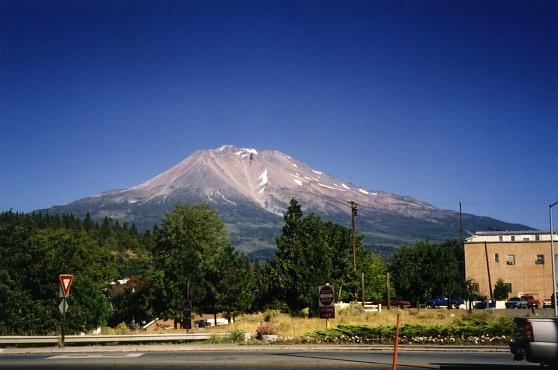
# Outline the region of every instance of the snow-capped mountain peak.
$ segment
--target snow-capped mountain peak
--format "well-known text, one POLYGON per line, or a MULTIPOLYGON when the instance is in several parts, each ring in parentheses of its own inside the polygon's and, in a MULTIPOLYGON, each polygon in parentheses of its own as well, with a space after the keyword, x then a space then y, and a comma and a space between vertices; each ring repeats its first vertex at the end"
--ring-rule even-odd
MULTIPOLYGON (((88 211, 96 220, 107 216, 127 222, 134 222, 140 227, 149 227, 157 223, 179 202, 207 202, 216 208, 229 226, 235 240, 246 249, 249 243, 272 245, 272 240, 263 241, 261 235, 275 232, 291 198, 297 199, 306 212, 311 211, 328 219, 347 224, 351 214, 350 201, 357 202, 359 210, 359 228, 373 239, 390 244, 421 238, 433 240, 443 240, 455 237, 457 228, 456 212, 441 210, 425 202, 406 196, 371 189, 338 179, 277 150, 261 150, 224 145, 216 149, 199 150, 166 171, 130 189, 107 192, 62 206, 52 207, 49 211, 56 213, 70 212, 83 217, 88 211)), ((464 217, 470 216, 476 226, 471 231, 499 227, 511 230, 518 227, 496 220, 469 215, 464 217)))
POLYGON ((303 200, 309 209, 325 209, 329 211, 337 209, 350 200, 355 201, 365 207, 385 209, 408 216, 423 217, 435 208, 428 204, 407 197, 403 203, 401 197, 394 194, 370 190, 354 185, 347 181, 341 181, 285 154, 275 150, 261 150, 225 145, 213 150, 199 150, 162 174, 130 189, 119 192, 117 196, 121 201, 131 203, 146 202, 157 198, 164 199, 184 189, 199 189, 209 201, 223 198, 225 194, 239 196, 260 206, 266 211, 279 215, 283 213, 291 197, 303 200))

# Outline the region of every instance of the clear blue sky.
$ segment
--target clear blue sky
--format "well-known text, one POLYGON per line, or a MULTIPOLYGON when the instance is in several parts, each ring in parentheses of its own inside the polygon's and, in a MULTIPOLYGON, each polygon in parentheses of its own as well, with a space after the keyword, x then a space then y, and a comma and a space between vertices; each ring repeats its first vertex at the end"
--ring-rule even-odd
POLYGON ((446 209, 457 210, 460 199, 466 212, 548 229, 548 204, 558 199, 558 3, 554 1, 354 1, 350 0, 288 1, 168 1, 162 0, 52 1, 0 0, 0 210, 28 211, 66 203, 110 189, 132 187, 164 171, 198 149, 215 148, 223 144, 280 150, 322 171, 367 188, 412 196, 446 209))

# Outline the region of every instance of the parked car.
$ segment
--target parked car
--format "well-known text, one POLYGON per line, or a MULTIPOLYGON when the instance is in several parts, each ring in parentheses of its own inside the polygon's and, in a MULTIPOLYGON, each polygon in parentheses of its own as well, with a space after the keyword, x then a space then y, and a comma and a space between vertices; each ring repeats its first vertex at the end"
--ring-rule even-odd
POLYGON ((545 299, 543 302, 543 308, 554 308, 554 294, 552 294, 550 298, 551 299, 545 299))
POLYGON ((489 300, 480 301, 476 302, 473 306, 473 308, 478 309, 496 309, 497 307, 497 301, 494 299, 487 299, 489 300))
POLYGON ((506 308, 509 309, 525 309, 529 308, 529 306, 528 301, 523 299, 519 297, 512 297, 506 302, 505 303, 506 308))
POLYGON ((474 309, 485 309, 489 307, 488 301, 478 301, 480 302, 476 302, 473 306, 474 309))
POLYGON ((531 294, 524 294, 520 296, 520 298, 528 302, 528 307, 530 308, 534 307, 535 308, 539 308, 540 306, 540 301, 537 295, 531 294))
POLYGON ((194 323, 195 327, 202 328, 209 327, 212 325, 207 321, 209 320, 202 319, 200 320, 195 320, 194 323))
POLYGON ((442 307, 455 308, 459 308, 460 305, 464 304, 464 300, 460 298, 446 298, 442 296, 439 296, 427 301, 426 302, 426 307, 429 308, 437 308, 442 307))

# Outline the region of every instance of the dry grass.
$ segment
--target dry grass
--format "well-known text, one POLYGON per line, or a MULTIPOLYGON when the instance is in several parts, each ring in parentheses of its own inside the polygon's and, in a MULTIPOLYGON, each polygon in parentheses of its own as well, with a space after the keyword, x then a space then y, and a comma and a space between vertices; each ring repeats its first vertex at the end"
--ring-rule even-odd
MULTIPOLYGON (((333 328, 340 325, 357 325, 378 326, 395 325, 397 315, 399 312, 401 325, 408 324, 450 324, 455 322, 468 315, 467 310, 448 310, 444 309, 428 310, 424 309, 384 310, 381 312, 362 312, 359 310, 348 309, 340 311, 336 314, 336 318, 329 320, 329 327, 333 328)), ((254 334, 258 326, 263 324, 273 326, 279 335, 286 337, 299 337, 318 330, 326 329, 326 320, 317 318, 294 317, 284 314, 265 312, 260 314, 243 315, 237 318, 236 322, 226 330, 237 330, 254 334)), ((498 317, 490 313, 482 313, 484 319, 491 320, 491 316, 498 317)))
MULTIPOLYGON (((423 309, 382 310, 382 312, 363 312, 358 306, 336 312, 336 318, 329 320, 330 329, 340 325, 355 325, 382 326, 395 325, 397 314, 400 314, 401 325, 414 324, 440 325, 453 323, 469 315, 467 310, 423 309)), ((294 317, 274 311, 267 311, 262 313, 241 315, 237 317, 232 325, 197 329, 193 329, 189 332, 228 332, 237 331, 248 332, 255 336, 257 327, 261 325, 273 326, 277 334, 286 337, 300 337, 318 330, 326 329, 326 320, 317 318, 294 317)), ((475 317, 488 321, 496 319, 499 315, 491 311, 482 310, 482 312, 471 314, 475 317)), ((176 331, 166 329, 166 333, 176 331)), ((182 329, 176 332, 183 332, 182 329)))

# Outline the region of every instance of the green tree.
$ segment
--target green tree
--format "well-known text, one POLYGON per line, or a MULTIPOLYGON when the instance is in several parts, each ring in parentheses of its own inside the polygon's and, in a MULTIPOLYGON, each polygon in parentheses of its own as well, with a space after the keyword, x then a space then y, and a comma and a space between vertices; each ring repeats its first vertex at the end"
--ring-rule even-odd
POLYGON ((216 291, 215 295, 218 309, 227 313, 227 318, 232 319, 238 312, 245 312, 250 310, 254 299, 254 291, 255 287, 254 276, 250 271, 248 263, 245 257, 239 252, 234 250, 231 246, 227 246, 223 252, 218 262, 219 270, 219 278, 215 283, 216 291))
POLYGON ((472 308, 472 302, 476 300, 486 300, 486 297, 481 294, 479 284, 475 279, 470 278, 466 280, 465 287, 465 293, 464 297, 469 303, 469 312, 471 312, 472 308))
POLYGON ((114 278, 116 271, 113 258, 109 250, 100 245, 85 232, 60 229, 45 229, 37 232, 31 237, 28 251, 33 261, 33 267, 28 269, 27 279, 23 284, 28 286, 34 297, 39 299, 48 305, 47 310, 53 306, 54 315, 59 316, 57 311, 58 275, 64 273, 71 273, 75 276, 69 300, 70 307, 67 314, 67 327, 69 332, 86 331, 106 323, 111 312, 109 303, 102 291, 104 286, 114 278), (54 302, 49 301, 54 297, 54 302))
POLYGON ((423 302, 435 296, 458 297, 463 296, 465 288, 463 247, 461 243, 456 241, 449 241, 440 245, 422 241, 412 246, 401 247, 392 258, 389 267, 396 292, 402 297, 416 303, 423 302))
POLYGON ((295 199, 291 199, 288 209, 284 216, 285 223, 282 233, 277 239, 277 254, 270 262, 270 268, 273 279, 269 282, 273 285, 270 290, 272 294, 280 298, 286 305, 290 312, 295 313, 306 307, 317 308, 317 290, 319 286, 332 280, 332 267, 331 250, 328 244, 323 228, 323 224, 318 217, 312 214, 304 218, 301 207, 295 199))
POLYGON ((509 285, 505 283, 503 279, 499 278, 496 282, 493 293, 496 300, 507 300, 510 291, 509 290, 509 285))
POLYGON ((262 268, 256 265, 255 272, 257 280, 256 286, 258 307, 263 308, 271 306, 284 309, 296 314, 303 308, 309 307, 315 311, 318 305, 317 294, 318 287, 327 283, 333 284, 339 299, 345 298, 352 300, 360 299, 360 272, 365 272, 365 297, 372 299, 381 297, 384 287, 383 277, 386 267, 378 256, 362 249, 362 236, 357 235, 356 245, 357 259, 357 271, 353 272, 352 257, 352 232, 343 226, 321 221, 314 213, 304 217, 300 204, 292 198, 284 218, 285 223, 281 234, 277 239, 277 254, 262 268))
MULTIPOLYGON (((353 301, 358 298, 355 294, 359 288, 360 276, 353 272, 352 253, 352 231, 349 229, 340 225, 329 222, 325 222, 323 229, 332 253, 331 257, 333 266, 331 283, 336 290, 337 300, 353 301)), ((362 250, 361 246, 362 237, 357 238, 357 249, 359 256, 362 250)), ((358 261, 362 262, 362 258, 358 258, 358 261)))
POLYGON ((380 300, 386 296, 386 278, 387 266, 384 262, 381 257, 373 253, 363 250, 359 257, 359 271, 364 272, 365 276, 365 289, 364 294, 365 300, 380 300))
POLYGON ((186 298, 186 289, 189 282, 192 287, 192 297, 195 307, 204 312, 213 312, 216 307, 216 291, 213 283, 217 272, 218 260, 229 243, 226 229, 216 212, 206 204, 200 204, 192 206, 185 204, 178 204, 172 212, 166 215, 160 229, 153 232, 154 239, 153 258, 156 268, 162 271, 162 301, 162 313, 167 317, 179 318, 186 298))
POLYGON ((131 277, 126 285, 117 285, 111 286, 108 292, 110 300, 114 308, 114 312, 109 321, 109 325, 114 326, 124 322, 129 325, 134 321, 140 324, 151 321, 156 315, 159 300, 162 291, 157 289, 158 276, 151 271, 142 276, 131 277))
POLYGON ((45 334, 57 332, 60 324, 61 316, 58 310, 58 275, 62 273, 73 273, 75 278, 69 301, 70 305, 68 312, 68 332, 84 331, 106 322, 110 312, 110 307, 102 291, 105 284, 113 278, 115 271, 114 260, 109 250, 95 240, 82 226, 80 221, 70 216, 53 216, 38 214, 25 215, 6 212, 0 215, 0 330, 13 333, 45 334))

